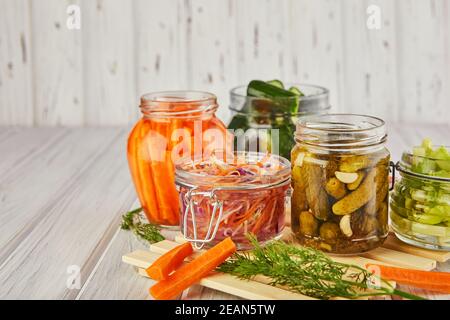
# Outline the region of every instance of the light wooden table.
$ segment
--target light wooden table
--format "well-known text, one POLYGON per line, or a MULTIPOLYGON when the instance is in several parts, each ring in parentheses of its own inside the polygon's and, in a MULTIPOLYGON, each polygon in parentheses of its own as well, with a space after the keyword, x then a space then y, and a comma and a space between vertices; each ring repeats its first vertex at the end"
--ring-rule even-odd
MULTIPOLYGON (((142 278, 130 267, 121 262, 122 255, 133 250, 147 247, 130 233, 119 230, 121 214, 138 205, 127 167, 125 148, 127 134, 130 128, 81 128, 77 129, 55 128, 30 129, 0 127, 0 299, 149 299, 148 289, 152 284, 151 280, 142 278), (76 273, 80 269, 79 288, 68 286, 76 273)), ((438 143, 447 143, 450 135, 450 125, 390 125, 389 147, 394 160, 399 159, 402 150, 420 142, 422 137, 428 136, 438 143)), ((234 297, 211 290, 195 286, 183 294, 180 298, 229 299, 234 297)), ((449 264, 444 264, 439 269, 450 270, 449 264)))

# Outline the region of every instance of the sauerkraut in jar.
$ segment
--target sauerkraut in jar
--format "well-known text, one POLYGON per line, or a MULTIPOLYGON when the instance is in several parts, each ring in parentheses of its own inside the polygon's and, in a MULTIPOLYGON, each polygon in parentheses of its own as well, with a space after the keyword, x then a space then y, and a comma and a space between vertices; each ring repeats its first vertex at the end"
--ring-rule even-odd
POLYGON ((261 244, 280 237, 285 225, 285 208, 290 181, 290 164, 288 160, 275 155, 252 152, 236 152, 225 157, 219 156, 213 156, 207 159, 199 159, 192 161, 188 159, 182 159, 175 163, 176 171, 176 182, 180 196, 181 218, 181 230, 185 238, 190 241, 198 248, 213 245, 230 236, 240 250, 247 249, 251 247, 247 237, 251 232, 261 244))

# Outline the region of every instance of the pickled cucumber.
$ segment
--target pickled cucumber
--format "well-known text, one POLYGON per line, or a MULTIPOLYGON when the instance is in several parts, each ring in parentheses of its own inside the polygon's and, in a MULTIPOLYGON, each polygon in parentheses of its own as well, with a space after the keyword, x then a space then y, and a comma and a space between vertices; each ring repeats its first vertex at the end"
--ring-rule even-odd
POLYGON ((326 192, 331 196, 336 199, 340 199, 344 197, 346 195, 347 191, 344 183, 343 183, 336 178, 334 177, 328 180, 325 187, 326 192))
POLYGON ((304 161, 302 168, 302 177, 305 183, 305 187, 306 199, 308 203, 310 209, 316 218, 320 220, 327 220, 328 216, 329 206, 327 193, 323 187, 325 183, 325 176, 323 171, 320 166, 317 165, 310 162, 304 161))
POLYGON ((376 196, 371 199, 370 200, 364 207, 364 213, 368 215, 373 215, 380 210, 380 208, 383 203, 387 203, 386 199, 389 189, 388 179, 384 179, 386 180, 382 183, 379 183, 376 187, 376 196))
POLYGON ((339 170, 343 172, 347 172, 351 173, 353 172, 357 172, 362 169, 364 169, 370 166, 370 162, 371 162, 368 156, 364 155, 360 155, 358 156, 350 156, 343 159, 339 167, 339 170))
POLYGON ((380 224, 380 234, 382 235, 386 235, 388 232, 388 206, 386 202, 382 202, 378 211, 377 212, 377 218, 380 224))
POLYGON ((332 209, 334 214, 338 215, 342 215, 349 214, 357 210, 366 204, 369 200, 375 196, 375 188, 377 185, 377 180, 381 178, 377 173, 377 169, 375 168, 369 172, 364 180, 358 188, 339 201, 333 205, 332 209))
POLYGON ((364 178, 365 177, 365 173, 362 171, 358 171, 358 178, 354 182, 347 184, 347 188, 352 191, 357 189, 364 178))
POLYGON ((339 226, 335 223, 330 222, 326 222, 321 225, 320 230, 320 236, 326 243, 330 244, 334 244, 336 243, 338 238, 341 234, 341 232, 339 226))
POLYGON ((308 211, 304 211, 300 213, 299 218, 299 223, 300 225, 299 230, 301 234, 312 237, 318 235, 318 231, 319 225, 318 220, 308 211))

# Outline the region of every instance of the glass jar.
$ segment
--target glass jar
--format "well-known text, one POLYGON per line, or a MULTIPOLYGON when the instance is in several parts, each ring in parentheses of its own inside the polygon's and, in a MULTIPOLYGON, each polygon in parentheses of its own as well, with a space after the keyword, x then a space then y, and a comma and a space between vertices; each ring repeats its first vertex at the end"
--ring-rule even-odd
POLYGON ((267 151, 281 156, 290 159, 291 151, 295 144, 294 138, 295 126, 297 119, 301 116, 327 113, 330 108, 329 101, 329 93, 328 89, 314 85, 294 84, 287 83, 285 87, 297 87, 304 95, 299 98, 295 97, 271 99, 257 97, 247 96, 247 86, 240 86, 235 88, 230 91, 230 109, 233 116, 228 128, 234 130, 241 129, 245 132, 246 138, 245 145, 237 145, 236 150, 258 151, 263 152, 267 151), (296 113, 289 112, 289 107, 282 107, 292 105, 292 103, 297 103, 297 98, 299 105, 298 109, 300 111, 296 113), (278 129, 277 137, 272 137, 272 133, 271 129, 278 129), (277 149, 273 147, 276 142, 277 149))
POLYGON ((188 91, 170 91, 147 94, 141 97, 141 102, 140 106, 143 116, 132 129, 128 140, 127 153, 130 171, 142 207, 149 221, 162 226, 179 226, 179 211, 178 194, 175 188, 175 179, 173 162, 179 158, 188 157, 198 157, 210 153, 214 150, 224 148, 227 139, 226 126, 214 115, 218 107, 215 95, 206 92, 188 91))
POLYGON ((380 246, 388 235, 388 215, 389 165, 390 155, 385 146, 387 135, 384 120, 369 116, 346 114, 330 114, 328 115, 303 117, 298 120, 295 138, 296 145, 292 152, 292 179, 293 195, 291 201, 291 223, 293 232, 300 243, 328 252, 339 254, 357 254, 380 246))
POLYGON ((404 151, 402 156, 402 160, 397 163, 396 167, 401 176, 400 180, 396 182, 395 188, 390 201, 390 215, 392 227, 397 237, 404 242, 424 248, 450 251, 450 178, 417 173, 424 170, 416 170, 425 166, 441 165, 450 170, 450 162, 447 160, 441 160, 429 157, 416 155, 404 151))
POLYGON ((181 230, 186 240, 191 241, 197 248, 214 245, 227 237, 231 237, 240 250, 251 248, 247 235, 251 232, 261 244, 280 237, 285 225, 285 209, 290 182, 290 164, 288 160, 278 156, 252 152, 236 152, 226 157, 215 156, 205 161, 199 159, 193 162, 189 159, 181 159, 175 163, 176 171, 176 183, 180 194, 181 218, 181 230))

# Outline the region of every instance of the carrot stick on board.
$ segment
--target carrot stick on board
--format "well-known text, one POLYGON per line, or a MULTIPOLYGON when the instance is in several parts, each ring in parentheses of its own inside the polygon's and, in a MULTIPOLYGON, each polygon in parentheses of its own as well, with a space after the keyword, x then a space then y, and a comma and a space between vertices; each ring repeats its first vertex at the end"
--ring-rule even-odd
POLYGON ((166 279, 159 282, 150 288, 150 294, 156 299, 161 300, 165 300, 173 298, 180 293, 206 276, 236 251, 236 246, 232 240, 228 237, 187 264, 183 265, 166 279))
POLYGON ((151 266, 146 269, 146 271, 149 277, 154 280, 161 280, 165 279, 174 271, 181 265, 185 258, 193 253, 192 245, 188 242, 185 243, 174 248, 169 251, 156 260, 151 266))
POLYGON ((395 281, 399 283, 433 291, 444 293, 450 293, 450 273, 444 272, 425 271, 419 270, 407 269, 395 267, 373 264, 366 264, 366 268, 379 268, 381 277, 386 279, 395 281))

